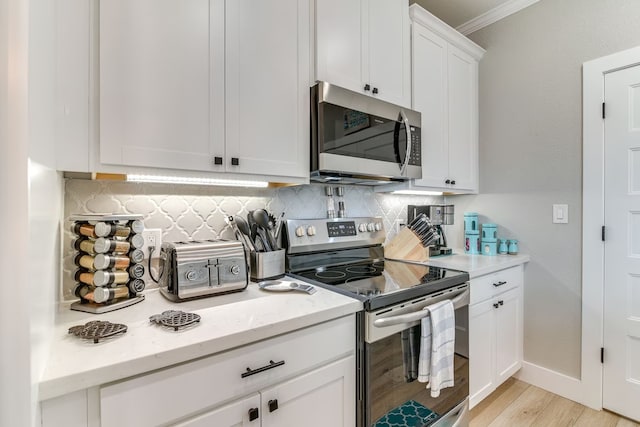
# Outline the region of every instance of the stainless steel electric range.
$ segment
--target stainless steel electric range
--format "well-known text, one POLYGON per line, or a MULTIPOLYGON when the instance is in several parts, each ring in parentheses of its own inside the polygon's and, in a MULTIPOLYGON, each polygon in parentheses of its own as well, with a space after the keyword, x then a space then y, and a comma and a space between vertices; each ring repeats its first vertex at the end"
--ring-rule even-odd
POLYGON ((469 294, 467 273, 413 263, 384 260, 385 233, 382 218, 365 218, 287 220, 284 237, 287 250, 287 272, 314 284, 362 300, 365 310, 358 314, 356 335, 358 340, 357 371, 358 391, 357 426, 362 427, 379 427, 389 425, 390 420, 402 418, 407 426, 449 426, 462 427, 468 425, 468 335, 467 331, 469 294), (445 299, 451 299, 456 309, 456 349, 454 359, 455 379, 453 387, 442 390, 439 397, 433 398, 424 383, 416 381, 419 350, 420 320, 429 313, 422 308, 445 299))

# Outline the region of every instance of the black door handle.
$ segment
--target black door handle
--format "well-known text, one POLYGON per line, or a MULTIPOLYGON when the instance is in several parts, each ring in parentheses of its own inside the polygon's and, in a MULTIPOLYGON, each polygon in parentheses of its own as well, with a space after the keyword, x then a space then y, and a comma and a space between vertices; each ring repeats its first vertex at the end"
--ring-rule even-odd
POLYGON ((453 179, 451 182, 452 185, 455 185, 456 183, 455 179, 454 181, 453 179))
POLYGON ((445 179, 445 184, 450 184, 451 182, 451 180, 447 179, 446 181, 445 179))
POLYGON ((498 287, 506 284, 508 282, 504 281, 500 281, 497 283, 493 283, 494 288, 495 287, 498 287))
POLYGON ((234 166, 238 166, 239 164, 239 159, 237 158, 231 158, 231 164, 234 166))
POLYGON ((217 165, 222 165, 223 163, 223 158, 221 157, 215 156, 214 159, 214 164, 217 165))
POLYGON ((499 304, 497 303, 495 303, 493 304, 494 308, 498 308, 499 306, 499 304))
POLYGON ((373 94, 378 94, 378 88, 374 87, 372 91, 373 94))
POLYGON ((248 411, 249 417, 249 421, 253 421, 259 418, 259 409, 257 408, 252 408, 248 411))
POLYGON ((370 86, 369 84, 365 84, 364 89, 364 91, 368 91, 370 90, 370 86))
POLYGON ((278 409, 278 402, 277 400, 278 399, 268 400, 269 412, 273 412, 278 409))
POLYGON ((505 303, 503 302, 505 301, 501 300, 497 302, 499 303, 498 304, 501 306, 505 303))

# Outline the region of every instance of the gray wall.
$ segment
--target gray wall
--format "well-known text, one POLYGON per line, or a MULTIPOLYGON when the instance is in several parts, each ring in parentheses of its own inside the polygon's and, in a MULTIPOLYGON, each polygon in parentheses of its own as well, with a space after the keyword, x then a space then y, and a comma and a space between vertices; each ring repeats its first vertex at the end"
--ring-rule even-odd
MULTIPOLYGON (((635 46, 640 45, 640 0, 542 0, 532 6, 473 34, 469 37, 488 51, 480 64, 480 195, 452 197, 447 200, 456 204, 456 213, 472 210, 481 213, 485 219, 499 224, 499 236, 519 238, 521 252, 531 254, 531 261, 527 267, 524 298, 525 360, 576 378, 580 378, 581 312, 582 123, 581 112, 581 66, 583 62, 635 46), (569 224, 552 224, 551 216, 553 203, 569 204, 569 224)), ((460 240, 460 226, 455 226, 460 240)))

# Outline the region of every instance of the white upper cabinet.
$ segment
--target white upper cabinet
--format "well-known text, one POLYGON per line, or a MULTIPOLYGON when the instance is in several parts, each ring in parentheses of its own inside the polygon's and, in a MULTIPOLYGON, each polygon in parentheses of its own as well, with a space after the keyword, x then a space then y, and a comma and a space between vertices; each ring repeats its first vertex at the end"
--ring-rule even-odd
POLYGON ((237 171, 245 173, 279 175, 309 177, 310 92, 309 87, 309 30, 310 8, 308 0, 228 0, 226 6, 226 157, 238 159, 237 171))
POLYGON ((308 183, 309 165, 310 5, 308 0, 119 0, 79 3, 75 0, 60 0, 58 19, 60 60, 56 72, 60 123, 57 139, 61 151, 58 166, 64 170, 126 173, 201 172, 226 175, 235 178, 268 178, 273 181, 308 183), (73 37, 64 36, 67 28, 71 29, 73 37), (87 26, 78 24, 87 19, 87 26))
POLYGON ((410 28, 408 0, 316 0, 316 80, 325 81, 361 93, 367 94, 398 105, 409 107, 411 103, 410 70, 410 28))
POLYGON ((422 141, 422 179, 414 181, 414 187, 450 192, 473 193, 478 192, 478 63, 485 51, 456 31, 417 5, 412 5, 410 9, 412 21, 412 108, 422 113, 421 137, 422 141))
POLYGON ((224 9, 217 10, 206 0, 111 0, 100 2, 100 159, 102 163, 193 170, 214 170, 213 155, 224 156, 224 115, 220 108, 224 102, 224 70, 216 64, 224 64, 224 33, 217 35, 213 28, 224 28, 224 9))

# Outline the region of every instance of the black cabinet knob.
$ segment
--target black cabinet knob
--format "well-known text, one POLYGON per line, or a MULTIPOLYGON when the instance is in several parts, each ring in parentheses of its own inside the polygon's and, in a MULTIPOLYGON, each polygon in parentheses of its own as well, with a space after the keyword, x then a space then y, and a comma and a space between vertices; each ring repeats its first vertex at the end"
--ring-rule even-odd
POLYGON ((455 185, 456 183, 455 179, 454 181, 453 179, 451 182, 452 185, 455 185))
POLYGON ((370 86, 369 84, 365 84, 364 89, 364 91, 368 91, 370 90, 370 86))
POLYGON ((268 401, 269 412, 273 412, 278 409, 278 403, 277 399, 273 399, 268 401))
POLYGON ((240 165, 239 164, 239 159, 237 158, 231 158, 231 165, 236 166, 240 165))
POLYGON ((372 93, 374 94, 378 94, 378 88, 374 87, 372 93))
POLYGON ((505 303, 503 302, 505 301, 501 300, 497 302, 499 303, 498 304, 501 306, 505 303))
POLYGON ((445 179, 445 184, 450 184, 451 182, 451 180, 447 179, 446 181, 445 179))
POLYGON ((223 163, 223 158, 221 157, 216 157, 218 156, 214 157, 214 164, 217 165, 222 165, 223 163))
POLYGON ((252 408, 248 411, 249 417, 249 421, 253 421, 259 418, 259 412, 258 408, 252 408))
POLYGON ((497 303, 495 303, 493 304, 494 308, 498 308, 499 306, 499 304, 497 303))

